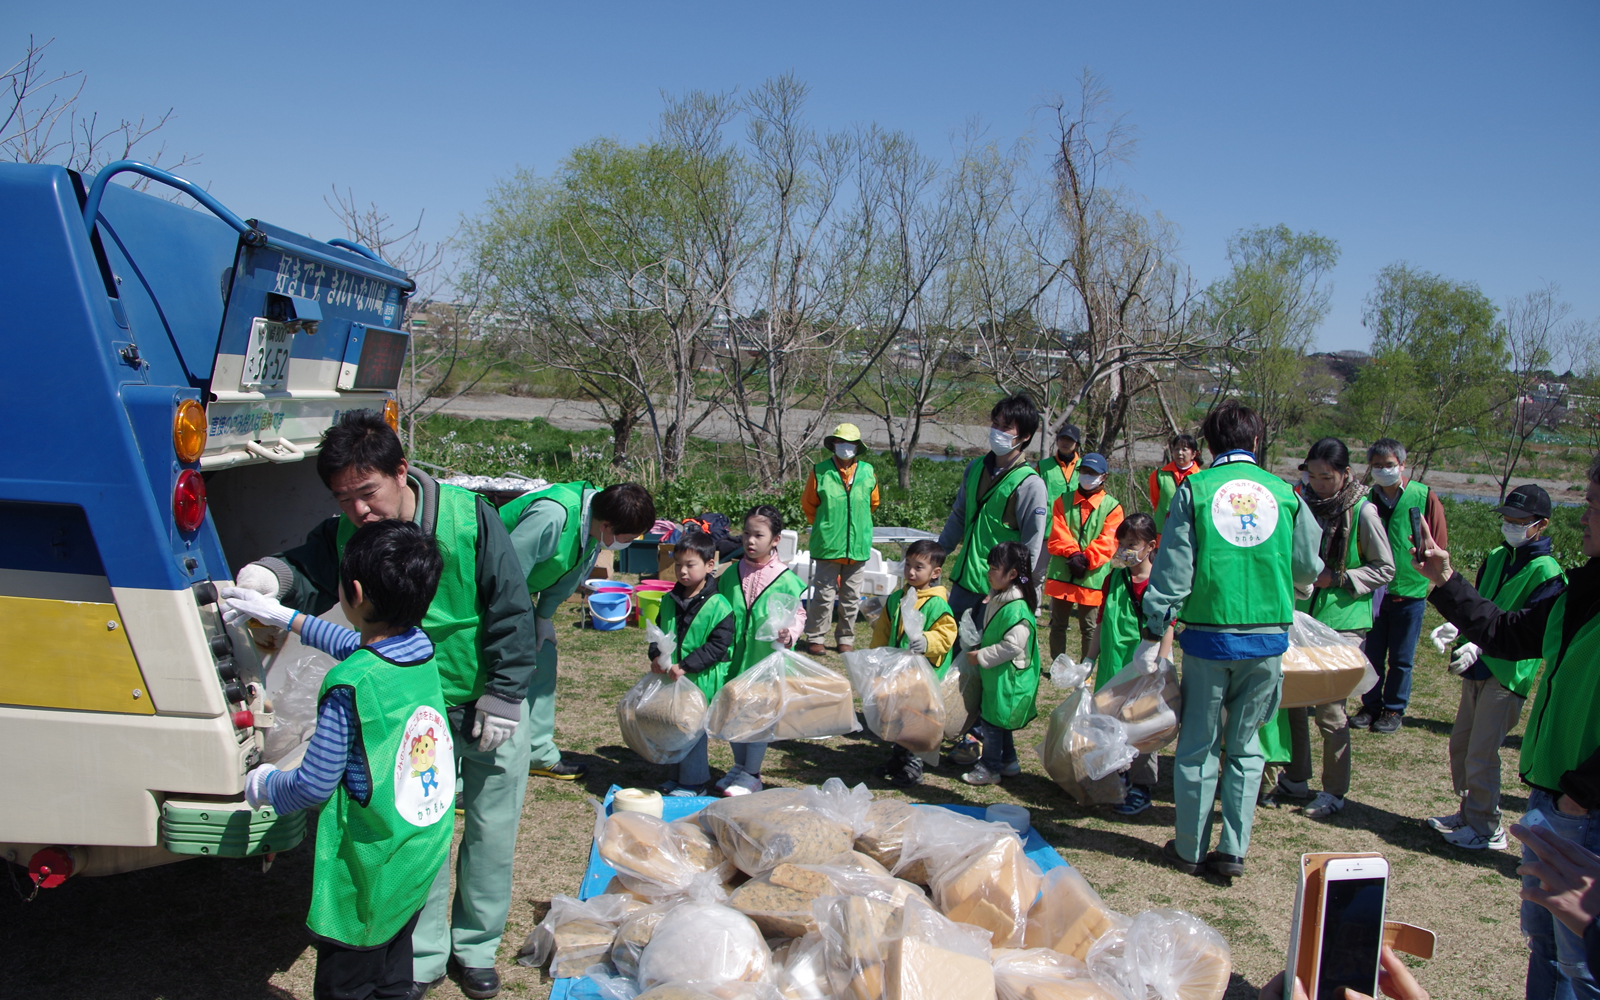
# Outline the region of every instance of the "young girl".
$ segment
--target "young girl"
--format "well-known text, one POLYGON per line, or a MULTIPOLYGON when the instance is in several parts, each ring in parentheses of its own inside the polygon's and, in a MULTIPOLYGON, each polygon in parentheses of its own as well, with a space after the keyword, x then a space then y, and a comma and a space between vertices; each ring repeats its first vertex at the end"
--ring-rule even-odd
MULTIPOLYGON (((805 590, 805 583, 777 558, 776 551, 783 524, 781 513, 771 505, 756 505, 745 515, 743 539, 744 556, 736 566, 722 574, 718 590, 732 606, 736 625, 728 681, 771 653, 770 646, 753 638, 756 631, 766 619, 769 598, 780 593, 798 598, 805 590)), ((760 771, 767 743, 732 743, 735 766, 714 786, 721 795, 739 795, 762 790, 760 771)), ((793 620, 779 630, 778 641, 788 647, 803 630, 805 618, 804 604, 798 604, 793 620)))
POLYGON ((1026 726, 1037 715, 1035 703, 1040 674, 1035 611, 1038 597, 1030 577, 1032 560, 1026 547, 1016 542, 1004 542, 993 547, 988 556, 987 582, 990 590, 984 612, 984 623, 980 647, 964 653, 980 671, 982 690, 979 730, 983 748, 979 762, 961 779, 972 785, 999 784, 1004 776, 1019 775, 1021 768, 1014 745, 1014 732, 1026 726))
MULTIPOLYGON (((656 623, 675 639, 676 649, 669 652, 670 669, 664 671, 658 659, 661 652, 653 642, 648 649, 651 671, 670 674, 672 681, 687 675, 710 702, 728 678, 730 653, 736 629, 732 604, 719 591, 709 575, 716 562, 716 547, 711 535, 690 529, 673 548, 677 585, 661 600, 656 623)), ((667 796, 702 796, 710 779, 707 738, 705 733, 680 763, 666 766, 668 779, 660 788, 667 796)))
MULTIPOLYGON (((1146 513, 1135 513, 1128 516, 1116 529, 1117 553, 1113 560, 1114 568, 1104 584, 1101 621, 1089 646, 1088 658, 1095 663, 1095 689, 1102 687, 1129 662, 1140 641, 1142 599, 1150 577, 1158 536, 1155 520, 1146 513)), ((1124 801, 1112 808, 1120 815, 1134 816, 1150 808, 1152 790, 1157 781, 1157 756, 1141 752, 1125 773, 1126 788, 1124 801)), ((1170 658, 1173 633, 1170 628, 1163 637, 1159 656, 1170 658)))

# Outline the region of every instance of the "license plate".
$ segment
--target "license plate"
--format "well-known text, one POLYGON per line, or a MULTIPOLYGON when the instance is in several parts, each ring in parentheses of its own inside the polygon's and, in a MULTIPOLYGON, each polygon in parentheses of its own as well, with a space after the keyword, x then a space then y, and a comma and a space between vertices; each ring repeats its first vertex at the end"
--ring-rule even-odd
POLYGON ((281 388, 286 381, 293 339, 293 335, 283 323, 273 322, 259 317, 254 319, 246 352, 240 388, 281 388))

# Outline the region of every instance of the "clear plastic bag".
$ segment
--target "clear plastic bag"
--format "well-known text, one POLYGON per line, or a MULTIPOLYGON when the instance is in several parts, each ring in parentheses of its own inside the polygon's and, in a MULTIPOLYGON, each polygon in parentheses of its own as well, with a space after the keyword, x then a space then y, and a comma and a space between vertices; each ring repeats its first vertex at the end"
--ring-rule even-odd
POLYGON ((1183 911, 1160 909, 1141 912, 1126 929, 1115 929, 1102 936, 1089 951, 1087 963, 1094 980, 1120 1000, 1220 1000, 1226 992, 1231 971, 1231 960, 1227 944, 1219 933, 1194 916, 1183 911))
POLYGON ((938 680, 924 655, 893 647, 877 647, 845 653, 843 659, 853 687, 860 698, 868 729, 882 739, 918 753, 937 751, 945 735, 945 708, 938 680))
POLYGON ((696 985, 718 987, 731 982, 772 983, 771 954, 756 925, 747 916, 720 904, 691 902, 678 905, 663 916, 639 958, 639 985, 646 990, 665 984, 696 985))
POLYGON ((1106 906, 1100 896, 1076 868, 1058 867, 1045 873, 1039 898, 1028 913, 1024 944, 1029 949, 1041 948, 1072 957, 1080 963, 1086 959, 1090 949, 1097 940, 1113 929, 1125 928, 1129 922, 1127 918, 1106 906))
POLYGON ((897 876, 918 884, 926 884, 928 876, 925 866, 920 860, 899 871, 905 829, 915 810, 909 803, 894 799, 881 799, 873 802, 867 811, 863 825, 854 842, 855 849, 890 870, 895 871, 897 876))
POLYGON ((653 621, 646 621, 643 626, 648 649, 651 644, 657 647, 657 655, 654 662, 661 671, 666 671, 671 669, 677 647, 674 633, 664 631, 653 621))
POLYGON ((994 979, 988 935, 979 929, 945 917, 923 900, 913 899, 901 910, 900 935, 890 942, 885 970, 887 996, 891 998, 980 998, 994 996, 994 979))
POLYGON ((1155 673, 1144 673, 1132 664, 1124 667, 1094 694, 1093 711, 1115 718, 1125 726, 1127 741, 1138 753, 1153 753, 1177 738, 1181 713, 1180 685, 1176 667, 1170 659, 1160 658, 1155 673))
POLYGON ((589 967, 607 960, 618 925, 630 914, 644 905, 629 896, 606 894, 583 900, 563 895, 553 897, 548 915, 526 938, 517 960, 520 965, 539 969, 549 962, 551 975, 557 978, 581 977, 589 967))
POLYGON ((811 932, 795 941, 787 947, 783 962, 776 975, 776 983, 785 1000, 832 1000, 833 995, 828 981, 824 941, 819 932, 811 932))
POLYGON ((1341 634, 1305 613, 1296 611, 1289 632, 1289 648, 1282 657, 1282 696, 1280 708, 1311 707, 1366 693, 1377 683, 1377 676, 1364 654, 1359 640, 1341 634))
POLYGON ((595 990, 601 1000, 635 1000, 640 992, 636 982, 631 977, 611 975, 612 969, 605 964, 597 964, 586 970, 584 976, 594 984, 595 990))
POLYGON ((930 883, 967 854, 980 849, 1002 831, 1014 837, 1014 832, 1006 824, 990 823, 944 808, 912 808, 901 828, 901 843, 898 860, 891 870, 898 877, 907 878, 907 872, 920 863, 930 883))
POLYGON ((652 898, 687 892, 698 885, 713 895, 731 870, 720 850, 712 851, 708 840, 703 846, 695 843, 689 833, 694 827, 680 827, 644 813, 632 812, 615 812, 608 816, 599 801, 591 797, 590 802, 597 814, 594 837, 598 854, 618 872, 618 877, 631 892, 652 898))
POLYGON ((963 650, 972 651, 982 647, 982 629, 977 623, 974 617, 974 609, 967 609, 961 616, 958 622, 958 637, 963 650))
POLYGON ((649 671, 624 694, 617 707, 619 728, 627 746, 646 760, 658 764, 674 764, 683 760, 704 734, 709 710, 704 694, 689 678, 683 677, 674 680, 668 675, 649 671))
POLYGON ((263 750, 263 760, 268 763, 279 761, 311 738, 314 733, 320 692, 323 679, 336 662, 328 654, 310 647, 297 645, 280 652, 267 672, 266 697, 271 702, 274 724, 266 733, 263 750))
POLYGON ((699 822, 737 868, 755 878, 782 864, 819 864, 850 848, 855 835, 853 829, 837 817, 845 814, 830 812, 826 798, 802 789, 774 788, 747 795, 721 799, 698 812, 699 822))
POLYGON ((1072 728, 1075 751, 1080 753, 1081 766, 1092 781, 1102 779, 1128 768, 1138 752, 1129 744, 1127 728, 1117 719, 1095 712, 1074 717, 1072 728), (1075 750, 1081 741, 1082 751, 1075 750))
POLYGON ((1079 959, 1043 947, 1031 948, 1024 950, 1006 950, 995 954, 993 962, 997 1000, 1117 1000, 1090 978, 1086 964, 1079 959))
POLYGON ((918 607, 918 595, 916 589, 907 586, 901 601, 899 620, 901 629, 908 640, 921 636, 925 628, 925 617, 918 607))
POLYGON ((885 993, 884 965, 888 956, 890 938, 898 932, 900 910, 889 904, 864 897, 832 896, 819 899, 814 903, 814 917, 824 944, 824 957, 829 985, 833 996, 850 1000, 883 1000, 885 993))
POLYGON ((767 598, 765 619, 757 626, 754 636, 755 641, 778 642, 781 631, 792 626, 798 614, 802 601, 800 595, 774 594, 767 598))
POLYGON ((712 701, 706 727, 712 737, 736 743, 769 742, 786 739, 819 738, 858 731, 861 727, 855 712, 853 696, 848 678, 792 650, 780 647, 724 685, 712 701))
POLYGON ((1075 731, 1075 722, 1090 715, 1091 700, 1084 682, 1091 664, 1078 664, 1063 656, 1052 666, 1052 683, 1068 693, 1048 716, 1045 734, 1035 751, 1048 775, 1079 804, 1108 804, 1122 801, 1124 793, 1120 777, 1111 773, 1099 779, 1091 777, 1083 761, 1084 754, 1092 748, 1087 738, 1075 731))
POLYGON ((979 845, 933 875, 930 884, 933 899, 941 912, 953 920, 979 928, 990 933, 994 947, 1019 947, 1023 943, 1028 914, 1039 892, 1042 875, 1037 865, 1025 854, 1022 842, 1010 828, 1002 824, 983 824, 994 828, 979 845))
POLYGON ((609 954, 611 965, 623 976, 637 980, 639 959, 664 915, 682 901, 670 900, 641 907, 628 915, 619 923, 609 954))

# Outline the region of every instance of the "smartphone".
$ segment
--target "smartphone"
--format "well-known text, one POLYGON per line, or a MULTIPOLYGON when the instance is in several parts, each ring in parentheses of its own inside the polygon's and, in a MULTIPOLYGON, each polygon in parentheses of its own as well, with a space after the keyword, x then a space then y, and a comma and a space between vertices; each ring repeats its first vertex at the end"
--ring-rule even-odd
POLYGON ((1417 558, 1425 557, 1426 553, 1422 531, 1422 510, 1418 507, 1412 507, 1409 512, 1411 539, 1414 552, 1417 558))
POLYGON ((1321 932, 1317 949, 1317 986, 1313 1000, 1343 1000, 1346 987, 1368 996, 1377 996, 1377 978, 1385 918, 1388 863, 1384 858, 1331 859, 1325 866, 1321 910, 1321 932))

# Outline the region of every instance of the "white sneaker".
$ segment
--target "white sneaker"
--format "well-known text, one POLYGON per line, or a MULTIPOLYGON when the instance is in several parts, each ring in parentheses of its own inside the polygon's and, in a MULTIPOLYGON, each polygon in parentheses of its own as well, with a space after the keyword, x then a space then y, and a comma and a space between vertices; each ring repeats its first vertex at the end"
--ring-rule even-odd
POLYGON ((1022 773, 1022 769, 1020 759, 1009 764, 1003 766, 1001 772, 1002 776, 1011 777, 1017 776, 1022 773))
POLYGON ((1321 790, 1309 804, 1302 808, 1301 813, 1310 819, 1325 819, 1340 811, 1344 808, 1346 801, 1343 797, 1336 796, 1321 790))
POLYGON ((962 775, 962 781, 972 785, 995 785, 1001 783, 1002 777, 1001 773, 989 770, 985 765, 979 763, 974 766, 972 770, 962 775))
POLYGON ((1463 825, 1458 828, 1445 834, 1443 839, 1453 846, 1470 850, 1482 850, 1486 849, 1503 850, 1508 846, 1507 836, 1504 828, 1498 828, 1490 835, 1481 834, 1469 825, 1463 825))
POLYGON ((1466 821, 1459 811, 1450 815, 1427 818, 1423 821, 1426 826, 1442 834, 1447 834, 1464 826, 1466 821))
POLYGON ((714 785, 715 790, 719 793, 724 793, 731 786, 735 784, 743 773, 743 769, 739 766, 735 765, 720 779, 714 785))

